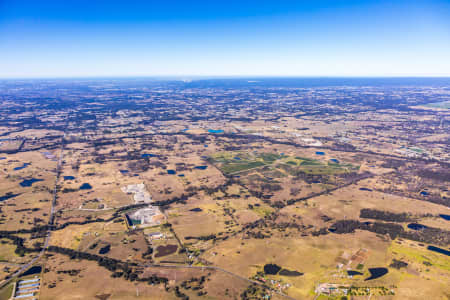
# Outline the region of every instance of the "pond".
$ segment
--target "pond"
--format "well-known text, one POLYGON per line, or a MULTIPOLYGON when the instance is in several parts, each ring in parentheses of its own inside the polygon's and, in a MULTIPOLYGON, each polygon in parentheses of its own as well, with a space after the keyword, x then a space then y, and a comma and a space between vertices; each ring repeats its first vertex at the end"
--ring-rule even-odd
POLYGON ((410 229, 417 230, 422 230, 428 227, 426 226, 421 224, 415 223, 411 223, 406 226, 410 229))
POLYGON ((208 132, 211 133, 222 133, 225 131, 223 130, 217 130, 209 129, 208 132))
POLYGON ((439 214, 439 216, 445 220, 450 221, 450 215, 443 214, 439 214))
POLYGON ((5 157, 0 157, 0 160, 5 160, 7 158, 5 157))
POLYGON ((241 160, 241 158, 239 157, 234 157, 235 160, 241 160))
POLYGON ((143 153, 145 154, 141 154, 142 159, 143 158, 152 157, 157 157, 157 155, 148 153, 143 153))
POLYGON ((349 270, 348 269, 347 274, 350 276, 363 275, 363 273, 357 271, 349 270))
POLYGON ((180 177, 184 177, 186 175, 182 174, 177 175, 180 177))
POLYGON ((19 167, 14 168, 13 170, 18 171, 16 170, 21 170, 25 168, 31 164, 29 163, 23 163, 23 165, 19 167))
POLYGON ((28 187, 32 186, 32 184, 36 182, 43 181, 43 179, 40 179, 32 178, 30 179, 26 179, 19 183, 22 187, 28 187))
POLYGON ((339 160, 335 159, 330 159, 330 161, 334 163, 339 164, 339 160))
POLYGON ((420 195, 424 196, 428 196, 429 194, 429 193, 425 191, 421 191, 420 194, 420 195))
POLYGON ((129 170, 118 170, 123 174, 125 174, 129 173, 129 170))
POLYGON ((129 226, 131 227, 135 225, 140 225, 141 223, 141 221, 139 220, 131 219, 126 213, 125 215, 126 219, 129 226))
POLYGON ((386 268, 381 267, 377 268, 369 268, 369 273, 370 271, 371 276, 365 279, 365 281, 376 279, 381 277, 388 273, 388 269, 386 268))
POLYGON ((99 250, 99 254, 105 254, 109 252, 111 247, 109 244, 103 247, 99 250))
POLYGON ((10 192, 6 193, 5 195, 1 196, 0 197, 0 202, 3 201, 7 200, 11 198, 13 198, 21 194, 14 194, 10 192))
POLYGON ((80 187, 79 189, 81 190, 85 190, 92 189, 92 186, 88 183, 83 183, 80 187))
POLYGON ((319 151, 318 151, 314 154, 319 155, 325 155, 325 152, 319 151))
POLYGON ((190 211, 195 212, 200 212, 203 210, 200 208, 192 208, 194 209, 190 209, 190 211))
POLYGON ((427 248, 428 250, 436 252, 442 254, 449 256, 450 256, 450 251, 448 250, 433 246, 428 246, 427 248))
POLYGON ((281 267, 275 264, 266 264, 264 267, 264 273, 267 274, 272 275, 276 275, 281 269, 281 267))
POLYGON ((358 189, 362 191, 367 191, 372 192, 372 190, 373 189, 362 187, 358 189))
POLYGON ((73 176, 64 176, 64 178, 63 176, 64 180, 73 180, 76 178, 73 176))
POLYGON ((33 266, 24 273, 21 275, 24 276, 32 275, 36 274, 40 274, 42 270, 42 267, 40 266, 33 266))
POLYGON ((167 169, 167 173, 170 175, 175 175, 176 173, 176 171, 171 169, 169 169, 168 171, 167 169))
POLYGON ((193 168, 197 169, 202 170, 208 169, 207 168, 206 164, 205 166, 196 166, 193 168))

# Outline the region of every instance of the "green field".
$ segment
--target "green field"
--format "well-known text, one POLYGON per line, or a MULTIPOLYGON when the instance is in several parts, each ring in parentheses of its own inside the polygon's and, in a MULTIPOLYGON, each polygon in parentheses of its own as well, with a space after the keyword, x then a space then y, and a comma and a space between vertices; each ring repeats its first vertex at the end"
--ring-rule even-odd
POLYGON ((256 154, 242 153, 225 152, 221 152, 216 154, 210 158, 213 164, 215 164, 220 170, 226 174, 230 174, 245 171, 250 169, 257 168, 274 163, 274 162, 283 156, 277 154, 271 153, 260 153, 256 154))
POLYGON ((295 157, 297 158, 293 159, 292 158, 281 164, 277 167, 294 176, 300 173, 304 173, 312 175, 334 175, 347 173, 351 171, 355 171, 359 169, 357 166, 340 164, 330 162, 326 163, 322 162, 318 160, 301 158, 295 157))
POLYGON ((210 157, 210 161, 217 166, 220 170, 226 174, 232 174, 241 172, 252 169, 259 168, 265 166, 272 166, 272 172, 277 172, 274 177, 282 177, 286 173, 296 176, 299 173, 304 173, 314 175, 333 175, 347 173, 351 171, 355 171, 359 169, 359 167, 349 164, 343 164, 331 162, 323 162, 319 160, 296 156, 297 157, 284 156, 274 153, 244 153, 220 152, 210 157))
POLYGON ((260 167, 265 165, 264 162, 258 161, 254 161, 252 162, 232 163, 224 164, 221 168, 222 171, 227 174, 230 174, 247 170, 254 168, 260 167))

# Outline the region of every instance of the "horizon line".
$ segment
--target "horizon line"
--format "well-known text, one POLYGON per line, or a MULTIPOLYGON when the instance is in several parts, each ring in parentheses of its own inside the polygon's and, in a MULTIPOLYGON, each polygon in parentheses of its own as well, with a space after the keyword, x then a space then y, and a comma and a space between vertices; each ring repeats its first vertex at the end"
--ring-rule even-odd
POLYGON ((359 78, 364 79, 364 78, 368 79, 372 78, 377 79, 386 78, 384 79, 405 78, 421 78, 450 79, 450 74, 444 74, 440 75, 94 75, 72 76, 59 76, 25 77, 4 77, 0 76, 0 80, 55 80, 62 79, 60 80, 75 79, 148 79, 171 80, 208 79, 238 79, 259 78, 263 79, 276 78, 306 78, 322 79, 331 78, 337 79, 340 78, 350 78, 355 79, 359 78))

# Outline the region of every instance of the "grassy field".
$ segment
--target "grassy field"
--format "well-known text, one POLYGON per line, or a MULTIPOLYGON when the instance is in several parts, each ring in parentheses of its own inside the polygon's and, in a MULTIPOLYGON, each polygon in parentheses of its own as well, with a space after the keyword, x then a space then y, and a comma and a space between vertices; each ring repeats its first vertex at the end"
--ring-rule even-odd
POLYGON ((10 283, 0 290, 0 300, 7 300, 11 297, 14 285, 13 283, 10 283))
POLYGON ((290 175, 295 175, 301 172, 312 175, 334 175, 346 173, 353 171, 357 171, 360 167, 350 164, 344 164, 328 161, 329 162, 324 162, 320 160, 296 156, 297 157, 288 157, 281 160, 284 164, 284 168, 290 175))
POLYGON ((256 168, 272 164, 283 156, 277 154, 271 153, 259 153, 253 154, 243 153, 225 152, 215 153, 212 157, 211 155, 212 162, 218 166, 220 170, 226 174, 230 174, 240 172, 247 170, 256 168))
POLYGON ((345 173, 352 171, 356 171, 360 168, 351 164, 343 164, 332 162, 324 162, 319 160, 297 156, 286 156, 268 152, 254 154, 227 152, 221 152, 215 154, 210 157, 211 161, 221 170, 226 174, 232 174, 266 166, 272 165, 276 168, 271 171, 275 172, 272 177, 283 177, 286 171, 291 175, 295 175, 301 172, 313 175, 333 175, 345 173))

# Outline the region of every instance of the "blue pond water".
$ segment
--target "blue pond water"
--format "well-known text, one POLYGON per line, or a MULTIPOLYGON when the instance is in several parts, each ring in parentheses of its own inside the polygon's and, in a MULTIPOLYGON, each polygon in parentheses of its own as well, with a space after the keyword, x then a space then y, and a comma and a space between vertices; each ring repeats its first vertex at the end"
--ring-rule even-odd
POLYGON ((450 221, 450 215, 443 214, 439 214, 439 216, 445 220, 450 221))
POLYGON ((386 268, 381 267, 379 268, 369 268, 369 273, 370 271, 371 276, 365 279, 365 281, 372 280, 380 277, 383 276, 388 273, 388 269, 386 268))
POLYGON ((203 210, 200 208, 192 208, 194 209, 190 209, 190 211, 195 212, 200 212, 203 210))
POLYGON ((101 249, 100 247, 99 254, 105 254, 109 252, 111 247, 110 245, 107 245, 103 247, 101 249))
POLYGON ((223 130, 217 130, 209 129, 208 132, 211 133, 222 133, 225 131, 223 130))
POLYGON ((64 180, 73 180, 76 178, 73 176, 64 176, 64 180))
POLYGON ((194 168, 196 169, 203 170, 207 169, 207 166, 195 166, 194 168))
POLYGON ((33 266, 24 273, 23 272, 22 276, 25 276, 37 274, 41 273, 42 269, 42 267, 40 266, 33 266))
POLYGON ((240 160, 242 159, 238 157, 234 157, 235 160, 240 160))
POLYGON ((176 171, 174 170, 169 170, 171 169, 167 170, 167 173, 171 175, 175 175, 176 173, 176 171))
POLYGON ((335 163, 339 164, 339 160, 335 159, 330 159, 330 161, 335 163))
POLYGON ((119 171, 123 174, 125 174, 129 173, 129 170, 121 170, 119 171))
POLYGON ((92 186, 88 183, 83 183, 80 187, 79 189, 82 190, 92 189, 92 186))
POLYGON ((318 152, 317 150, 316 155, 325 155, 325 152, 319 151, 318 152))
POLYGON ((363 273, 357 271, 349 270, 348 269, 347 274, 351 276, 359 275, 363 275, 363 273))
POLYGON ((409 228, 415 230, 421 230, 427 228, 427 226, 421 224, 415 223, 411 223, 406 226, 409 228))
POLYGON ((28 187, 32 186, 32 184, 36 182, 43 181, 43 179, 40 179, 32 178, 30 179, 26 179, 19 183, 22 187, 28 187))
POLYGON ((0 157, 0 160, 2 160, 6 159, 6 157, 0 157))
POLYGON ((184 177, 186 175, 182 174, 177 175, 180 177, 184 177))
POLYGON ((372 192, 372 189, 367 188, 363 187, 362 187, 360 188, 359 189, 359 190, 364 191, 368 191, 372 192))
POLYGON ((440 248, 433 246, 428 246, 427 248, 428 250, 436 252, 442 254, 449 256, 450 256, 450 251, 445 249, 440 248))
POLYGON ((205 148, 209 146, 205 144, 204 146, 205 148))
POLYGON ((147 153, 143 153, 145 154, 141 154, 142 159, 143 158, 150 157, 155 157, 158 155, 147 153))
POLYGON ((421 191, 420 194, 420 195, 424 196, 428 196, 429 194, 429 193, 425 191, 421 191))
POLYGON ((23 163, 23 165, 19 167, 14 168, 13 170, 18 171, 16 170, 21 170, 25 168, 31 164, 29 163, 23 163))

